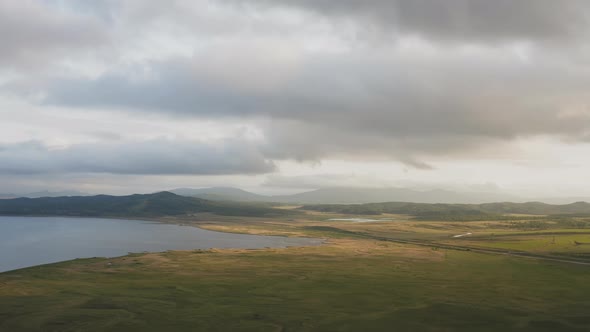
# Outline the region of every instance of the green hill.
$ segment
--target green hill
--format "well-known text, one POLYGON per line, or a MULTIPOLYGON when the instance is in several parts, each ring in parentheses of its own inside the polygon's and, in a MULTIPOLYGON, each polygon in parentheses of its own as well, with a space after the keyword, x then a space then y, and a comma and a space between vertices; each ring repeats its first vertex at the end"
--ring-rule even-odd
POLYGON ((424 219, 453 219, 458 220, 467 218, 474 219, 482 218, 484 219, 509 214, 554 215, 590 215, 590 203, 583 202, 579 202, 563 205, 552 205, 539 202, 513 203, 506 202, 498 203, 474 204, 434 204, 399 202, 389 202, 385 203, 376 203, 344 205, 339 204, 321 205, 305 205, 300 209, 316 211, 348 214, 369 215, 378 215, 383 213, 402 214, 412 215, 424 219))
POLYGON ((223 215, 248 216, 279 216, 289 212, 251 204, 246 204, 222 202, 214 202, 198 198, 181 196, 168 192, 161 192, 152 194, 138 194, 126 196, 111 196, 107 195, 63 197, 21 198, 0 200, 0 215, 84 216, 146 217, 173 216, 186 215, 205 212, 223 215))

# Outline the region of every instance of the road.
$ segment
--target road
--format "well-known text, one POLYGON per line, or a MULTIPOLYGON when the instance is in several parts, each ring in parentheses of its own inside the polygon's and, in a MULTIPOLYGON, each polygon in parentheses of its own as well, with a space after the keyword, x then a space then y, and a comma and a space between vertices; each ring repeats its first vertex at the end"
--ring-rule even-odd
POLYGON ((423 246, 434 248, 462 251, 469 251, 477 253, 488 254, 503 255, 548 261, 564 263, 590 266, 590 261, 581 259, 563 258, 554 256, 538 254, 527 252, 501 249, 454 245, 435 242, 417 239, 400 239, 378 236, 365 233, 353 232, 361 236, 381 241, 386 241, 390 242, 423 246))

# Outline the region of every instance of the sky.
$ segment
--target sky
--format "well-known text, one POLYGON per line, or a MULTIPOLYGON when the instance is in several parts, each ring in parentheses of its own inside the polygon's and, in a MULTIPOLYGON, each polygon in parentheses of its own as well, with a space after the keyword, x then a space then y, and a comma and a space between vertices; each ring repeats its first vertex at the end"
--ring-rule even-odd
POLYGON ((0 191, 19 193, 43 190, 77 190, 90 193, 124 194, 186 187, 235 186, 261 193, 288 193, 323 187, 399 187, 469 191, 494 191, 529 196, 590 196, 590 2, 583 0, 445 0, 177 0, 163 1, 131 0, 0 0, 0 191))

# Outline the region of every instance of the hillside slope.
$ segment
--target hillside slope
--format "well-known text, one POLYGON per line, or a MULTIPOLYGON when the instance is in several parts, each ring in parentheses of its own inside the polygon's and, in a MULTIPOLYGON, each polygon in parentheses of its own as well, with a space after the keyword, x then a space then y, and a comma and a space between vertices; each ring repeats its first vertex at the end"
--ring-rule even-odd
POLYGON ((389 202, 385 203, 355 204, 344 205, 340 204, 306 205, 300 208, 306 210, 351 214, 377 215, 382 213, 405 214, 421 217, 430 217, 439 219, 447 217, 452 218, 471 217, 493 215, 516 214, 547 215, 574 215, 578 214, 585 215, 590 215, 590 203, 583 202, 579 202, 563 205, 552 205, 539 202, 513 203, 506 202, 498 203, 474 204, 434 204, 399 202, 389 202))

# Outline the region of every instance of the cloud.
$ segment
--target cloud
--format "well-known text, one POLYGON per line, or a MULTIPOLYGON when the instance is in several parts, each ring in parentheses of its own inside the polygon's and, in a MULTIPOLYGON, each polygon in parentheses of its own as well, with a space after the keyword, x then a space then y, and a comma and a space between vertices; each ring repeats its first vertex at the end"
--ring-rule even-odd
POLYGON ((150 76, 141 79, 131 78, 119 73, 111 73, 94 80, 57 80, 48 88, 45 103, 78 108, 102 108, 121 109, 130 112, 148 112, 175 117, 224 119, 228 117, 257 120, 266 139, 263 149, 266 156, 276 159, 319 160, 326 158, 389 158, 420 168, 430 168, 427 158, 475 154, 485 146, 501 146, 520 137, 548 135, 578 139, 590 130, 587 89, 590 84, 590 77, 571 64, 540 57, 536 63, 519 61, 517 56, 505 50, 482 49, 475 54, 454 49, 440 51, 433 55, 393 48, 374 55, 362 50, 341 55, 315 55, 293 63, 273 62, 263 64, 249 76, 248 84, 234 77, 243 77, 241 63, 249 63, 250 58, 244 55, 237 64, 229 60, 221 66, 212 65, 210 56, 153 63, 149 66, 150 76), (269 83, 267 77, 258 73, 282 73, 269 83))
POLYGON ((247 4, 273 8, 282 6, 309 11, 327 17, 353 20, 366 30, 380 29, 398 36, 413 35, 431 40, 442 41, 485 43, 510 42, 524 40, 546 42, 581 40, 588 37, 590 3, 583 0, 567 0, 563 1, 543 0, 522 0, 518 1, 506 0, 450 0, 442 1, 420 0, 370 0, 366 1, 346 0, 335 1, 321 0, 226 0, 233 3, 247 4))
POLYGON ((0 1, 0 65, 4 68, 21 69, 46 65, 52 62, 73 59, 82 52, 95 50, 109 42, 107 27, 92 16, 78 14, 58 9, 54 6, 45 6, 40 1, 24 0, 22 1, 0 1))
POLYGON ((37 141, 0 145, 0 174, 7 175, 82 173, 101 173, 139 175, 211 175, 256 174, 268 173, 275 171, 275 165, 264 158, 254 145, 244 141, 225 141, 210 143, 204 143, 188 141, 158 140, 135 142, 99 143, 73 145, 65 148, 50 148, 37 141))
POLYGON ((112 20, 130 44, 140 45, 140 56, 111 64, 102 74, 92 77, 52 77, 43 81, 35 96, 44 95, 42 106, 65 106, 75 109, 115 110, 135 115, 149 113, 184 119, 245 120, 257 124, 264 139, 255 148, 264 158, 278 160, 320 161, 324 159, 395 160, 416 168, 432 169, 433 160, 466 156, 485 158, 491 146, 510 153, 509 144, 523 137, 550 136, 574 142, 587 138, 590 131, 590 99, 586 91, 590 81, 584 47, 590 9, 585 1, 488 1, 484 0, 416 1, 303 1, 228 0, 222 1, 175 2, 175 7, 140 2, 114 3, 95 9, 112 20), (375 28, 393 36, 375 44, 365 42, 368 36, 349 32, 350 20, 357 30, 361 27, 375 28), (160 46, 181 45, 187 40, 187 54, 161 57, 143 55, 158 50, 160 46), (148 24, 151 38, 124 31, 139 31, 148 24), (184 39, 192 30, 199 40, 184 39), (186 18, 198 13, 200 19, 192 21, 186 18))

